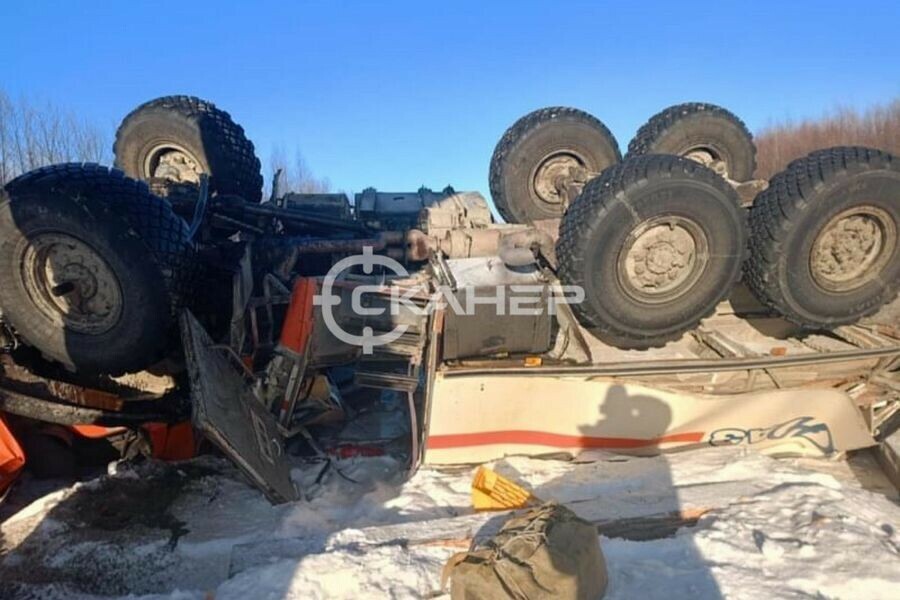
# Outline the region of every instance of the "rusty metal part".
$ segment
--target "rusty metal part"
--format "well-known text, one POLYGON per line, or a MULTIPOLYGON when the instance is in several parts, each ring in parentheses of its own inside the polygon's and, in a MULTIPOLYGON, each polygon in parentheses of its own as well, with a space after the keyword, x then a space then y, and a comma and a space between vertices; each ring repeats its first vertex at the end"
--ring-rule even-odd
POLYGON ((100 335, 112 329, 121 319, 123 306, 123 295, 119 281, 109 264, 91 246, 76 238, 59 232, 45 232, 33 236, 22 250, 19 277, 34 307, 46 318, 63 326, 72 331, 90 335, 100 335))
POLYGON ((182 420, 187 416, 186 404, 174 412, 168 402, 165 408, 159 403, 163 396, 153 393, 143 393, 139 389, 127 387, 115 382, 109 382, 108 389, 97 389, 37 375, 15 362, 9 354, 0 354, 0 411, 42 421, 66 425, 80 424, 121 425, 136 425, 146 422, 170 422, 182 420))
POLYGON ((3 389, 15 391, 48 400, 68 403, 103 410, 118 411, 122 409, 124 401, 120 395, 112 392, 100 390, 52 379, 37 376, 27 369, 15 363, 11 356, 4 354, 0 356, 0 385, 3 389))
POLYGON ((820 231, 813 244, 809 259, 811 273, 816 284, 830 292, 844 292, 859 288, 877 276, 890 259, 897 245, 897 231, 893 220, 883 209, 873 206, 854 206, 835 215, 820 231))
POLYGON ((687 293, 699 279, 704 271, 709 257, 708 241, 702 228, 693 220, 674 215, 667 215, 647 220, 632 231, 619 254, 618 267, 619 280, 625 293, 639 301, 649 303, 662 303, 670 301, 687 293))
POLYGON ((128 412, 110 411, 66 404, 51 400, 43 399, 0 387, 0 411, 45 422, 67 425, 78 425, 93 424, 107 426, 115 426, 138 425, 150 422, 173 422, 181 420, 188 415, 175 416, 153 411, 128 412))

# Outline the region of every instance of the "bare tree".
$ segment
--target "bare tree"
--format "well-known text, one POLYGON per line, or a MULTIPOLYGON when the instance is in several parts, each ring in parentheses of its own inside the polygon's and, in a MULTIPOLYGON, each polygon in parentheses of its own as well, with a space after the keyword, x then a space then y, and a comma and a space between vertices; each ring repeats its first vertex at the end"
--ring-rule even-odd
POLYGON ((45 165, 64 162, 87 162, 110 163, 110 145, 108 133, 71 113, 49 103, 40 104, 24 99, 14 101, 0 88, 0 186, 20 174, 45 165))
MULTIPOLYGON (((275 173, 281 170, 280 192, 311 193, 328 193, 331 189, 331 182, 326 178, 319 178, 313 175, 299 149, 295 149, 293 161, 289 161, 283 145, 275 145, 270 156, 270 169, 272 177, 268 178, 266 186, 270 186, 275 173)), ((272 191, 268 188, 267 195, 272 191)))
POLYGON ((786 121, 769 125, 756 134, 758 161, 757 176, 767 179, 784 168, 791 161, 818 149, 843 145, 861 145, 883 150, 900 155, 900 97, 888 103, 875 105, 863 110, 841 107, 835 109, 820 118, 798 122, 786 121))

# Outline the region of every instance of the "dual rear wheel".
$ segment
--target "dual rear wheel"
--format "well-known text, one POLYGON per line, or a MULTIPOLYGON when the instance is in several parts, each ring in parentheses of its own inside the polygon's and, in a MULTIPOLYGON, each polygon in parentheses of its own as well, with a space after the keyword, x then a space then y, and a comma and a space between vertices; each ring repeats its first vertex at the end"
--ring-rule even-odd
POLYGON ((114 375, 146 369, 165 356, 176 344, 175 317, 179 308, 191 300, 199 269, 185 218, 191 219, 199 176, 208 175, 210 194, 238 196, 249 202, 261 201, 262 181, 259 162, 241 127, 225 112, 206 101, 186 96, 169 96, 143 104, 126 116, 117 132, 114 150, 119 170, 88 164, 62 164, 35 170, 14 180, 0 190, 0 299, 3 316, 21 338, 38 349, 44 356, 84 375, 114 375), (175 192, 187 188, 186 196, 175 192))
POLYGON ((583 287, 586 299, 573 307, 582 324, 599 338, 621 348, 648 348, 676 339, 711 314, 742 276, 760 301, 788 320, 811 330, 826 329, 854 322, 873 313, 896 296, 900 282, 900 169, 891 155, 866 148, 831 148, 798 160, 773 179, 748 210, 742 207, 734 186, 752 179, 757 154, 748 128, 730 112, 710 104, 688 103, 662 110, 638 131, 623 162, 607 152, 607 163, 580 161, 571 168, 553 171, 552 188, 563 201, 554 204, 555 214, 533 210, 543 202, 539 179, 546 156, 583 156, 618 147, 610 132, 596 118, 574 109, 547 109, 526 115, 504 134, 491 162, 491 189, 498 209, 507 220, 526 223, 556 216, 561 219, 557 247, 561 283, 583 287), (570 141, 565 137, 573 119, 582 120, 582 134, 570 141), (539 130, 543 145, 530 141, 539 130), (567 130, 562 127, 558 115, 565 115, 567 130))
POLYGON ((750 211, 751 241, 745 279, 758 298, 787 319, 809 329, 826 329, 852 323, 875 312, 896 297, 900 281, 900 165, 894 157, 881 151, 859 147, 840 147, 817 151, 793 163, 772 179, 768 188, 757 196, 750 211))
POLYGON ((562 219, 557 246, 560 279, 564 285, 580 286, 584 291, 584 302, 572 306, 581 323, 599 338, 621 348, 641 348, 660 345, 677 338, 711 313, 739 278, 747 240, 746 216, 732 187, 713 171, 691 160, 671 155, 645 155, 623 161, 589 182, 562 219))

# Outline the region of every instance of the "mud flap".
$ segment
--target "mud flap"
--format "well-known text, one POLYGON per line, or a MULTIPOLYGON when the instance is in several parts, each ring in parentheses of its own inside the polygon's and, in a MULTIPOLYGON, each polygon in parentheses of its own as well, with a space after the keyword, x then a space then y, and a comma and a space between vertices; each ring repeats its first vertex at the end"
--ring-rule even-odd
POLYGON ((226 454, 265 494, 272 503, 281 503, 298 499, 300 494, 290 478, 290 466, 284 454, 284 448, 275 418, 255 398, 239 367, 225 349, 215 347, 209 336, 190 311, 184 310, 180 318, 181 332, 190 381, 193 419, 194 425, 226 454))

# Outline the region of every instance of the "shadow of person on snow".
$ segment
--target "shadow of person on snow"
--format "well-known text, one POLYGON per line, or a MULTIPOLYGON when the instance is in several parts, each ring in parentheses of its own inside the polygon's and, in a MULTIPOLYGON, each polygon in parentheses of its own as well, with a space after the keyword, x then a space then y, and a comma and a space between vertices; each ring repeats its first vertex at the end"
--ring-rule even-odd
MULTIPOLYGON (((596 423, 580 427, 580 444, 587 452, 578 457, 578 463, 595 458, 598 471, 608 465, 616 470, 623 461, 646 470, 646 475, 634 477, 625 491, 616 480, 603 478, 594 485, 584 481, 572 481, 568 473, 532 487, 534 495, 544 501, 557 500, 597 527, 609 577, 606 598, 673 597, 688 593, 691 597, 715 600, 723 597, 708 562, 694 544, 689 527, 696 523, 696 518, 682 512, 682 507, 668 462, 658 446, 671 423, 671 408, 665 403, 650 395, 633 394, 623 385, 612 385, 598 407, 600 417, 596 423), (642 458, 630 458, 635 455, 648 457, 644 465, 642 458)), ((511 515, 505 511, 490 519, 475 535, 476 544, 496 534, 511 515)), ((508 460, 496 464, 496 470, 502 475, 527 485, 527 481, 508 460)), ((563 574, 572 575, 570 563, 556 562, 553 566, 563 574)))

